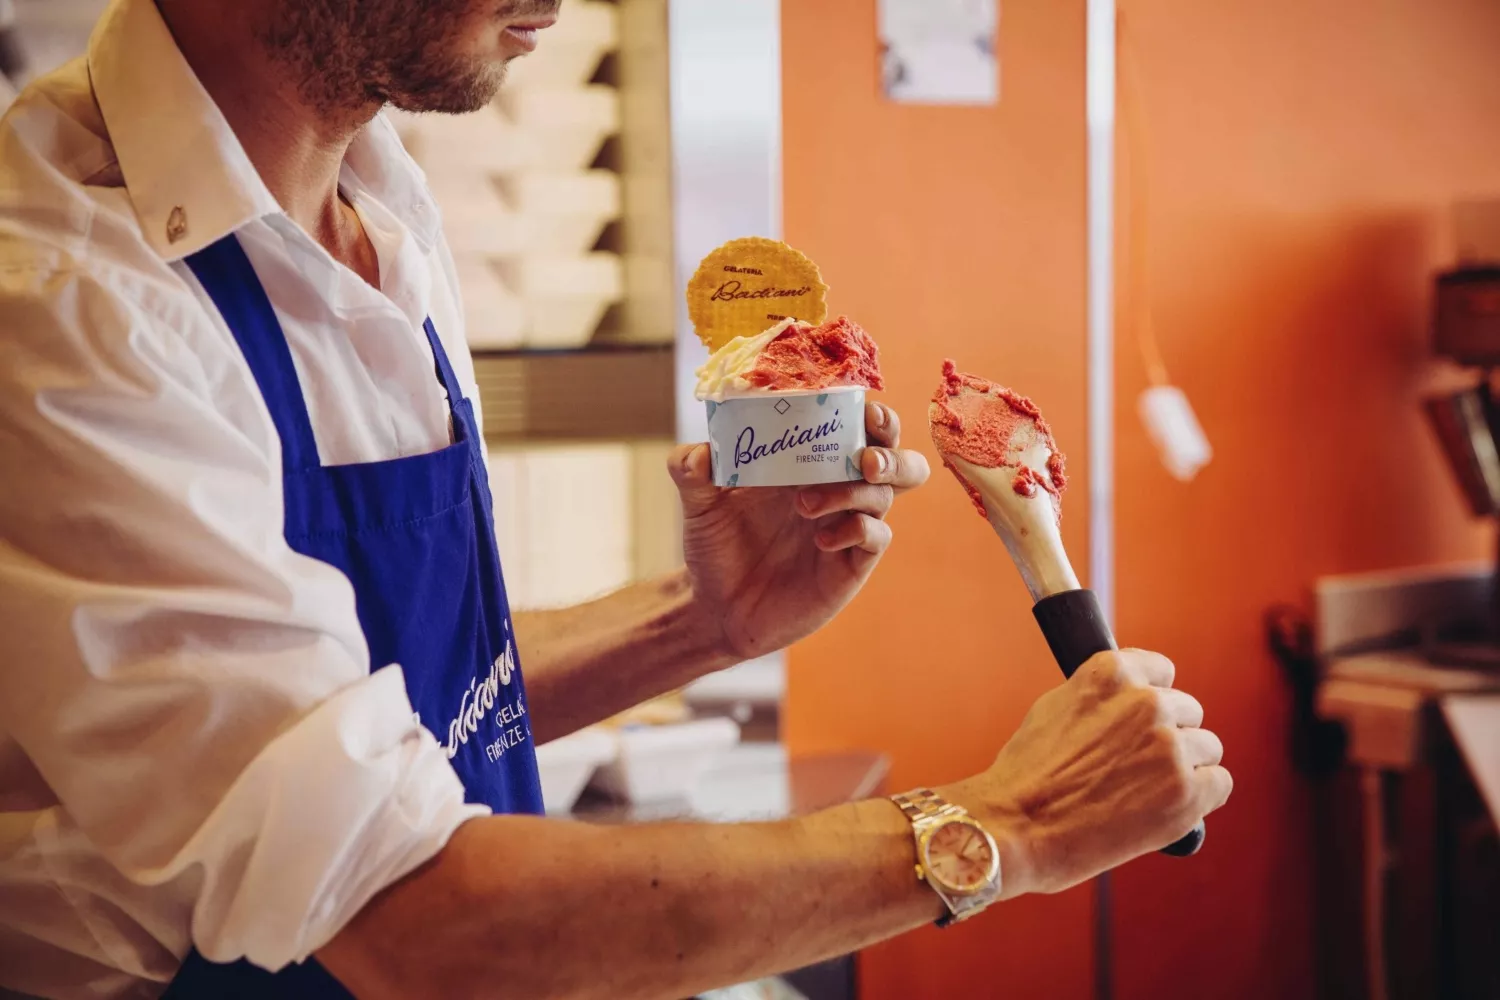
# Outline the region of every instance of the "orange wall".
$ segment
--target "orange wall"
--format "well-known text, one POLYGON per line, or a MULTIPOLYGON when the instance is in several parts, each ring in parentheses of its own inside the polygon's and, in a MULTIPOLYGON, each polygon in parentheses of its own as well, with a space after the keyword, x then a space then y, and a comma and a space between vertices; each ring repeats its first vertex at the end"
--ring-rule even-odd
MULTIPOLYGON (((1083 441, 1086 275, 1083 14, 1083 0, 1006 0, 1003 15, 1004 100, 989 109, 901 107, 877 99, 875 0, 789 0, 783 4, 786 239, 816 259, 831 287, 830 307, 859 319, 879 341, 890 388, 884 398, 906 416, 909 443, 929 451, 924 412, 946 354, 975 371, 1002 375, 1038 399, 1063 442, 1083 441)), ((1000 544, 950 480, 938 482, 901 502, 893 550, 866 593, 836 624, 793 652, 786 726, 795 750, 877 746, 894 754, 894 787, 954 779, 986 767, 1036 696, 1059 680, 1029 612, 1026 595, 1000 544)), ((1090 980, 1087 939, 1091 900, 1087 891, 1008 904, 987 921, 944 932, 929 930, 874 951, 866 962, 867 997, 929 997, 1004 973, 1012 997, 1085 996, 1090 980)), ((1067 544, 1080 553, 1086 547, 1086 485, 1080 462, 1064 526, 1067 544)))
MULTIPOLYGON (((1151 115, 1156 321, 1169 369, 1194 400, 1218 454, 1193 485, 1175 485, 1160 469, 1133 415, 1144 377, 1122 327, 1118 385, 1118 630, 1125 641, 1168 651, 1227 743, 1238 786, 1230 807, 1211 821, 1209 847, 1193 862, 1146 858, 1121 871, 1116 890, 1117 996, 1125 1000, 1190 996, 1313 998, 1308 792, 1285 763, 1287 699, 1259 635, 1259 612, 1272 601, 1302 598, 1315 575, 1477 555, 1486 537, 1467 521, 1418 413, 1428 272, 1449 256, 1442 210, 1458 194, 1500 194, 1500 9, 1489 0, 1219 0, 1213 3, 1126 0, 1151 115)), ((1082 472, 1084 431, 1085 254, 1082 0, 1004 0, 1001 25, 1003 99, 996 109, 913 108, 887 104, 877 96, 873 0, 784 2, 786 237, 818 260, 832 286, 831 305, 863 321, 881 341, 894 404, 909 418, 912 442, 929 451, 921 415, 944 354, 1036 397, 1082 472)), ((831 628, 793 651, 786 729, 794 750, 876 746, 895 756, 894 786, 943 781, 983 767, 1034 697, 1056 680, 1013 569, 949 481, 902 501, 892 553, 866 594, 831 628)), ((875 950, 866 960, 867 998, 921 997, 999 979, 1007 996, 1088 997, 1090 895, 1078 890, 1058 897, 1022 900, 956 932, 924 932, 875 950)), ((1088 487, 1080 475, 1068 499, 1065 539, 1082 561, 1088 487)))

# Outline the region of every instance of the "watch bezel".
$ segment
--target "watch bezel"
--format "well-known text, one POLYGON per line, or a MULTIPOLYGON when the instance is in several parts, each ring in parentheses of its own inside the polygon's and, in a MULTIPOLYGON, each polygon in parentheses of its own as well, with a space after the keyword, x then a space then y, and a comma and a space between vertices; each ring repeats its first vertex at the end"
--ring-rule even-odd
POLYGON ((1000 860, 998 846, 994 838, 984 826, 969 815, 955 815, 937 819, 922 830, 918 838, 918 853, 922 868, 928 879, 938 884, 943 891, 959 897, 970 897, 982 894, 995 884, 1000 872, 1000 860), (963 886, 954 885, 934 871, 931 861, 931 842, 937 831, 952 824, 962 824, 974 830, 984 839, 990 850, 990 861, 984 876, 971 885, 963 886))

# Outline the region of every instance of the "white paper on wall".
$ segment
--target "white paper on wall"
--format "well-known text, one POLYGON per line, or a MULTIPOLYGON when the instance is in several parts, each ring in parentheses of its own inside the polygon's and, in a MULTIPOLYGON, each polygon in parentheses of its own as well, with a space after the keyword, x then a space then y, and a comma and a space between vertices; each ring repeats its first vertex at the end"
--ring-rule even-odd
POLYGON ((999 99, 998 26, 998 0, 879 0, 879 37, 881 45, 883 87, 886 95, 897 102, 927 104, 990 105, 999 99))

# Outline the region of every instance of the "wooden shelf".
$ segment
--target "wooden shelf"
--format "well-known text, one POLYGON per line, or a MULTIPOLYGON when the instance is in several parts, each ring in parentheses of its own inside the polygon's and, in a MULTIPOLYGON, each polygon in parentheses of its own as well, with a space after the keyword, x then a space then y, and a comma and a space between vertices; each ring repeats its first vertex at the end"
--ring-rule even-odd
POLYGON ((579 350, 482 352, 473 357, 487 440, 494 442, 667 438, 675 437, 674 352, 671 345, 595 345, 579 350))

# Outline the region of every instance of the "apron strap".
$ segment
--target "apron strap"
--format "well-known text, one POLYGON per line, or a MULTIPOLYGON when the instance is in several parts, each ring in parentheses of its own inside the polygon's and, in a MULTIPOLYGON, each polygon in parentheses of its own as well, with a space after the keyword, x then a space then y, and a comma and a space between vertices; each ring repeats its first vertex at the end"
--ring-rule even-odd
POLYGON ((280 436, 284 471, 292 472, 316 468, 320 465, 316 441, 295 367, 282 327, 251 263, 233 233, 185 259, 187 264, 220 312, 245 357, 280 436))
POLYGON ((450 410, 457 406, 463 398, 462 390, 439 336, 431 319, 429 317, 424 323, 424 328, 436 362, 437 371, 448 397, 450 410))

